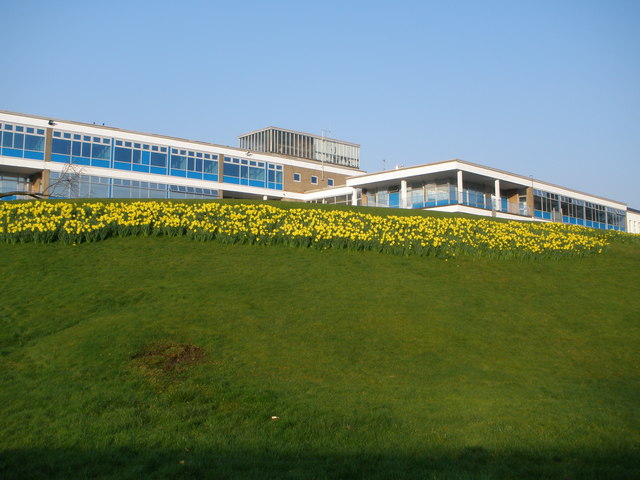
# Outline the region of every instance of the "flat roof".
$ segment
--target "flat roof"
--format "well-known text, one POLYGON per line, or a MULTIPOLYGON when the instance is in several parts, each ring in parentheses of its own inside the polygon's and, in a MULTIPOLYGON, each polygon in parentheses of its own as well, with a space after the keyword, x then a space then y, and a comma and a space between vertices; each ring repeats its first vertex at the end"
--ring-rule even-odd
POLYGON ((402 173, 407 173, 408 171, 431 166, 443 165, 448 163, 455 162, 484 170, 486 170, 521 179, 524 186, 531 186, 532 180, 538 183, 559 189, 569 192, 591 197, 626 206, 625 202, 622 202, 604 197, 562 186, 536 179, 531 176, 525 176, 487 166, 474 163, 456 158, 448 160, 406 167, 390 170, 385 170, 361 175, 355 178, 356 182, 360 182, 368 177, 384 174, 390 174, 394 172, 399 172, 398 181, 403 176, 402 173))
POLYGON ((319 135, 302 132, 297 131, 273 126, 269 126, 261 129, 255 130, 245 134, 237 136, 239 139, 253 134, 263 132, 269 130, 277 130, 300 135, 316 138, 321 140, 330 141, 351 146, 360 147, 360 144, 349 142, 328 137, 319 135))

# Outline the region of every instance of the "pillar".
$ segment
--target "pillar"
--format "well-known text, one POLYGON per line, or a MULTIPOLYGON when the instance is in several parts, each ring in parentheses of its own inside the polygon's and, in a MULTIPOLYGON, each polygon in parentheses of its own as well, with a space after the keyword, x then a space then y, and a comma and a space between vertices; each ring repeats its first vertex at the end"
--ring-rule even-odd
POLYGON ((457 182, 458 202, 459 204, 463 204, 463 174, 462 170, 458 170, 457 173, 457 182))
POLYGON ((357 206, 359 204, 357 203, 358 197, 358 190, 357 188, 353 188, 352 193, 352 199, 351 203, 353 206, 357 206))
POLYGON ((501 195, 500 188, 500 181, 499 179, 495 179, 494 185, 494 189, 495 203, 494 207, 496 211, 501 211, 502 209, 501 195))
POLYGON ((408 208, 407 187, 407 182, 405 179, 401 180, 400 193, 400 207, 403 208, 408 208))

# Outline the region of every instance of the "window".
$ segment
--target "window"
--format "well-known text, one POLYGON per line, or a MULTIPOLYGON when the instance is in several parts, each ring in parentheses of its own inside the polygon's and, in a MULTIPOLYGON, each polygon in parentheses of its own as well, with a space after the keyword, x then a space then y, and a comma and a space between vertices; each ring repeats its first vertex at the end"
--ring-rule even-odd
POLYGON ((327 185, 330 187, 334 186, 334 179, 330 178, 328 178, 327 181, 327 185))
POLYGON ((282 165, 277 165, 264 162, 228 157, 223 157, 223 182, 273 189, 282 189, 282 165))
POLYGON ((295 173, 294 172, 293 177, 294 182, 300 182, 301 180, 301 174, 299 173, 295 173))
POLYGON ((3 149, 2 154, 8 156, 20 158, 27 158, 40 160, 44 160, 44 129, 38 129, 16 125, 6 124, 0 124, 0 145, 3 149))
MULTIPOLYGON (((70 162, 83 165, 88 165, 102 167, 110 167, 111 155, 111 139, 107 138, 86 136, 77 133, 72 134, 54 130, 52 144, 52 160, 58 162, 66 163, 70 162)), ((128 153, 130 158, 130 151, 123 148, 118 148, 118 158, 127 158, 128 153)))
POLYGON ((311 184, 317 185, 318 183, 318 177, 316 176, 311 176, 311 184))

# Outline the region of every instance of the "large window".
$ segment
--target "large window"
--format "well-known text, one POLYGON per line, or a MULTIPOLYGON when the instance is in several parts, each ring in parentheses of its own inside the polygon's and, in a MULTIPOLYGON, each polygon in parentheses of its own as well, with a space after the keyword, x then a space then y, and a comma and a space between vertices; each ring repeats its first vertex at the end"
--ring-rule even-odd
POLYGON ((141 172, 146 173, 167 174, 167 165, 168 147, 166 147, 138 142, 115 139, 114 144, 114 168, 141 172))
POLYGON ((616 209, 598 204, 539 190, 534 190, 534 216, 538 218, 602 229, 612 229, 625 231, 626 227, 626 213, 622 210, 616 209))
POLYGON ((218 181, 218 155, 202 152, 173 148, 171 149, 170 170, 171 175, 199 179, 218 181))
POLYGON ((53 131, 51 160, 58 162, 100 167, 109 168, 111 165, 111 139, 109 138, 81 134, 61 131, 53 131))
POLYGON ((155 198, 159 199, 172 198, 191 198, 195 199, 218 198, 217 190, 202 188, 180 186, 171 184, 146 182, 124 179, 92 176, 71 172, 51 172, 49 189, 52 197, 57 198, 155 198))
POLYGON ((229 157, 225 156, 223 166, 223 181, 228 183, 282 190, 282 165, 278 165, 265 162, 229 157))
POLYGON ((33 127, 4 123, 0 123, 0 150, 3 156, 40 160, 44 160, 45 138, 45 130, 33 127))
MULTIPOLYGON (((4 173, 0 175, 0 193, 14 192, 15 191, 22 192, 26 192, 30 191, 30 180, 28 176, 14 175, 4 173)), ((5 197, 2 197, 2 200, 13 200, 19 197, 15 196, 9 196, 5 197)))

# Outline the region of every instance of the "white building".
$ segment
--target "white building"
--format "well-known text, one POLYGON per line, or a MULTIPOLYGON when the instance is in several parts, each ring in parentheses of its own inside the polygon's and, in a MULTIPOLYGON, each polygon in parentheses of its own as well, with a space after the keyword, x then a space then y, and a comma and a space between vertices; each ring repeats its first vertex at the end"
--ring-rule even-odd
POLYGON ((240 136, 240 148, 43 117, 0 111, 0 194, 6 199, 17 198, 7 192, 29 192, 55 198, 245 198, 272 199, 456 212, 520 220, 549 221, 640 233, 640 211, 627 208, 626 204, 531 178, 456 159, 441 162, 367 174, 359 169, 359 145, 323 137, 270 127, 240 136))

